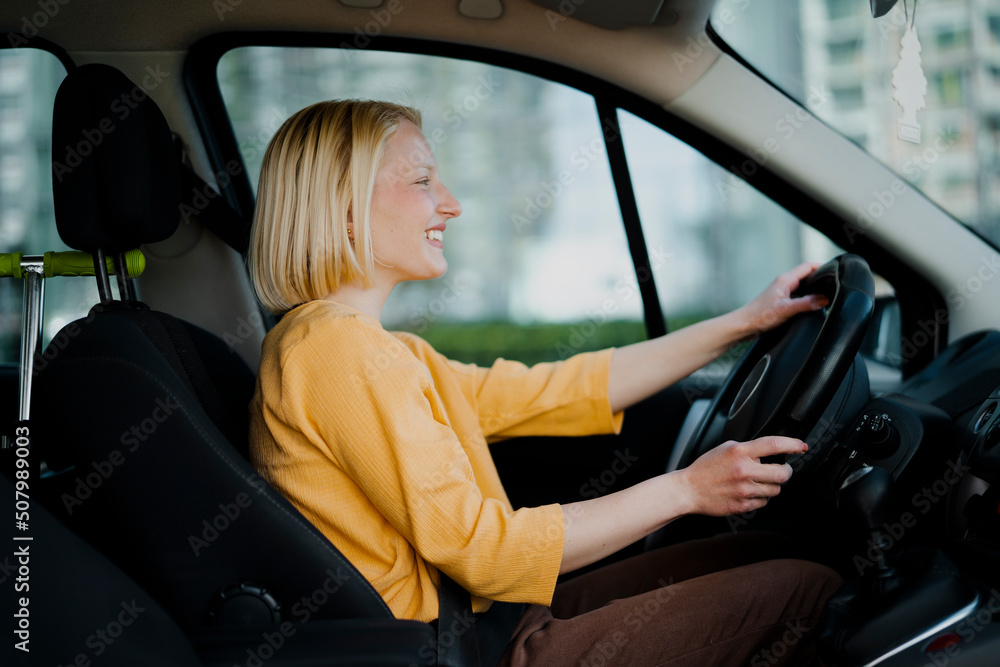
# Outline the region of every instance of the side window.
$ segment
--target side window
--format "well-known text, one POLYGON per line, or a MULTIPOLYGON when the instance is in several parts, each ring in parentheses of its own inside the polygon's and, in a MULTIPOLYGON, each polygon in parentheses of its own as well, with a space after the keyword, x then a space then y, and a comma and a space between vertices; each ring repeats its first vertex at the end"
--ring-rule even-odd
POLYGON ((222 92, 252 182, 256 180, 265 145, 282 121, 295 110, 320 100, 356 97, 387 100, 417 106, 423 113, 423 131, 435 152, 443 180, 463 205, 462 216, 449 225, 445 240, 448 273, 438 280, 399 285, 382 316, 386 328, 414 331, 451 358, 487 365, 499 356, 531 363, 562 358, 577 352, 630 343, 643 338, 642 307, 593 98, 577 90, 519 72, 478 63, 431 56, 366 50, 247 47, 228 52, 219 62, 218 75, 222 92))
MULTIPOLYGON (((53 213, 51 163, 52 112, 56 90, 67 72, 55 55, 39 49, 21 48, 17 49, 0 49, 0 252, 22 251, 26 254, 40 254, 50 250, 69 250, 58 237, 53 213)), ((85 315, 98 298, 95 282, 85 279, 57 278, 45 281, 45 345, 64 324, 85 315)), ((0 284, 0 363, 18 363, 23 285, 20 280, 4 279, 0 284)))
POLYGON ((731 311, 756 296, 776 275, 804 261, 825 261, 843 252, 829 240, 727 170, 659 128, 627 112, 618 111, 653 272, 664 312, 672 328, 731 311))
MULTIPOLYGON (((753 160, 725 169, 658 127, 620 109, 619 118, 654 278, 664 313, 672 330, 724 313, 743 305, 765 288, 776 275, 804 261, 825 262, 845 251, 735 175, 735 171, 755 168, 753 160)), ((874 352, 881 348, 871 346, 872 357, 883 363, 899 367, 899 355, 874 352)), ((889 297, 894 293, 890 284, 876 275, 876 297, 889 297)))

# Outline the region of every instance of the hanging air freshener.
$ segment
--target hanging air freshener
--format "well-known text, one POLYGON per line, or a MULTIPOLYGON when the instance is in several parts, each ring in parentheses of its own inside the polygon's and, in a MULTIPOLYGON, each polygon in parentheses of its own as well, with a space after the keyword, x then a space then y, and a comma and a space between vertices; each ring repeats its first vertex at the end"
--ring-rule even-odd
MULTIPOLYGON (((921 128, 915 114, 925 107, 925 96, 927 88, 927 81, 923 73, 920 57, 921 48, 915 27, 916 0, 913 1, 913 12, 907 12, 904 33, 901 39, 900 59, 892 74, 891 82, 894 89, 893 98, 904 113, 898 122, 898 139, 914 143, 921 143, 921 128)), ((904 12, 906 12, 906 1, 904 0, 904 12)))

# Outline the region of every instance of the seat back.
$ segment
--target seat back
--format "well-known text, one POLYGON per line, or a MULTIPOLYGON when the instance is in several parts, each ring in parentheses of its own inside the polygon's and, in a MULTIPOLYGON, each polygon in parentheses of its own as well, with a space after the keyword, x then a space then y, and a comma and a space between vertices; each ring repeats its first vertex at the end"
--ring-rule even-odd
MULTIPOLYGON (((147 312, 124 309, 99 312, 38 376, 39 398, 36 409, 42 442, 63 444, 62 456, 71 458, 84 488, 75 487, 63 506, 69 514, 85 503, 101 502, 104 525, 89 536, 146 587, 185 625, 277 619, 283 612, 302 613, 294 605, 304 598, 330 600, 309 614, 316 618, 391 616, 380 597, 323 535, 258 475, 208 415, 186 378, 179 376, 146 333, 154 316, 147 312), (240 589, 241 585, 262 587, 270 593, 240 589), (225 596, 244 596, 228 603, 225 596)), ((215 356, 230 355, 223 342, 206 337, 202 351, 215 356)))
MULTIPOLYGON (((99 643, 103 646, 100 664, 110 667, 176 667, 201 665, 195 651, 178 626, 157 601, 113 564, 65 527, 43 508, 34 506, 31 513, 32 543, 24 542, 22 547, 29 552, 35 581, 44 583, 31 589, 29 615, 31 632, 26 635, 33 665, 76 665, 84 645, 81 638, 93 637, 91 649, 98 646, 93 630, 115 622, 129 627, 112 641, 99 643)), ((0 494, 14 496, 14 484, 0 474, 0 494)), ((16 658, 2 664, 20 664, 16 658)))
MULTIPOLYGON (((215 623, 253 623, 330 618, 392 618, 382 598, 329 541, 255 472, 246 459, 246 407, 253 390, 253 376, 236 354, 214 335, 137 303, 114 303, 97 306, 87 318, 66 326, 62 349, 49 350, 36 378, 35 413, 43 457, 53 462, 73 464, 55 509, 69 522, 89 514, 93 520, 76 524, 89 541, 110 556, 158 599, 183 627, 215 623)), ((146 96, 93 147, 92 153, 70 173, 54 174, 55 207, 60 234, 69 245, 92 253, 101 248, 111 253, 170 236, 178 223, 176 163, 165 121, 156 105, 146 96), (133 189, 123 197, 120 187, 133 189)), ((112 114, 123 94, 136 100, 136 86, 113 67, 89 64, 69 73, 55 101, 54 156, 112 114)))

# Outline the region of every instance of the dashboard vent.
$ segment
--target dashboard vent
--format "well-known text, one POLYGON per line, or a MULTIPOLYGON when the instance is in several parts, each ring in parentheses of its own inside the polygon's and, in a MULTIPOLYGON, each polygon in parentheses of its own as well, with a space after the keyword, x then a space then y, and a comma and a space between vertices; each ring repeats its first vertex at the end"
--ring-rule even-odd
POLYGON ((973 427, 973 433, 978 432, 986 426, 995 413, 997 405, 996 401, 989 401, 985 406, 985 408, 978 417, 973 427))

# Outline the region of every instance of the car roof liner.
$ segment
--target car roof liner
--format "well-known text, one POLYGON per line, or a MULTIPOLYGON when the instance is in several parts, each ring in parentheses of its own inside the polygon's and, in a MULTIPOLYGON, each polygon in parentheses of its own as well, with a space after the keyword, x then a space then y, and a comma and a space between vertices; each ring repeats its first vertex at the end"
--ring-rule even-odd
POLYGON ((651 25, 657 22, 668 24, 677 20, 677 14, 672 10, 663 8, 664 0, 630 0, 626 2, 619 0, 532 0, 537 4, 547 8, 564 16, 569 16, 603 28, 615 30, 633 26, 651 25))

